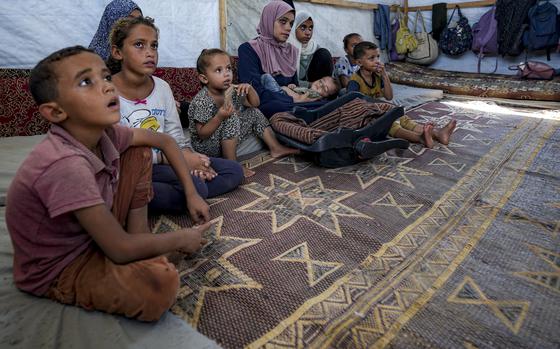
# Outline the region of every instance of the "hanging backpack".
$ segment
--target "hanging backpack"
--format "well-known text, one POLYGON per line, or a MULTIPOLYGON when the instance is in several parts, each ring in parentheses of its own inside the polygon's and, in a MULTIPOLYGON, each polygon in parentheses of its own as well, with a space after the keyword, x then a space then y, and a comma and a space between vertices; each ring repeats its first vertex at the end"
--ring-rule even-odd
POLYGON ((401 54, 405 54, 414 51, 417 47, 418 43, 415 37, 411 33, 408 27, 408 18, 406 15, 404 16, 398 12, 396 13, 400 16, 399 21, 400 26, 397 32, 395 45, 396 47, 397 53, 401 54))
POLYGON ((472 44, 472 30, 468 23, 468 19, 462 15, 460 8, 457 4, 446 26, 440 37, 439 46, 443 53, 454 56, 462 54, 471 48, 472 44), (459 20, 456 26, 452 27, 449 26, 456 10, 458 10, 459 20))
POLYGON ((538 3, 529 9, 528 17, 529 19, 529 25, 528 30, 524 33, 523 40, 524 44, 528 50, 537 50, 546 49, 547 55, 547 60, 550 60, 550 50, 558 45, 559 35, 557 29, 557 19, 558 9, 548 1, 543 4, 538 3))
POLYGON ((401 10, 397 9, 397 14, 393 20, 391 26, 391 42, 390 57, 390 61, 402 61, 407 57, 403 54, 401 54, 397 53, 396 45, 396 41, 397 33, 400 27, 398 14, 401 10))
POLYGON ((524 52, 523 36, 528 27, 528 12, 531 7, 534 6, 537 0, 496 0, 496 11, 495 16, 498 26, 498 49, 500 55, 517 56, 524 52))
POLYGON ((432 35, 427 32, 424 21, 423 16, 420 10, 417 10, 416 17, 414 23, 414 35, 418 43, 417 49, 407 54, 406 62, 423 65, 430 65, 437 59, 439 51, 437 42, 433 39, 432 35), (421 21, 421 31, 419 32, 416 31, 419 17, 421 21))
MULTIPOLYGON (((473 36, 472 51, 477 54, 478 57, 477 70, 480 74, 481 61, 485 54, 498 54, 497 33, 497 23, 495 16, 496 7, 494 5, 492 9, 483 14, 478 22, 474 24, 472 28, 473 36)), ((498 58, 496 55, 496 64, 493 73, 497 70, 498 62, 498 58)))

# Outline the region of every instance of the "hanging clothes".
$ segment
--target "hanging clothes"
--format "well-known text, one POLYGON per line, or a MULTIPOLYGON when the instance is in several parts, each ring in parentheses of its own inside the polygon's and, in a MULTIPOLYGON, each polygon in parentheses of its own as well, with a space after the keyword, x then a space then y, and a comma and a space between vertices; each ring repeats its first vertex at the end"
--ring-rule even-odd
POLYGON ((380 50, 386 50, 390 49, 391 41, 391 34, 390 11, 390 7, 387 5, 383 5, 379 4, 377 10, 374 10, 374 33, 376 37, 379 41, 379 46, 380 50))

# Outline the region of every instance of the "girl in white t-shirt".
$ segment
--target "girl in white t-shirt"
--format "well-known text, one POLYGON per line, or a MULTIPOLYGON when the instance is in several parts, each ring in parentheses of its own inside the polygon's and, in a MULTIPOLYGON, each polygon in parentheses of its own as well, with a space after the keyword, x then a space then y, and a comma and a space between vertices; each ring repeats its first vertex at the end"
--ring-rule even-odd
MULTIPOLYGON (((167 82, 151 75, 156 71, 158 59, 158 31, 151 18, 125 18, 118 21, 113 28, 110 38, 112 59, 120 62, 121 70, 112 77, 120 95, 121 113, 121 122, 130 126, 150 129, 156 132, 163 132, 172 136, 183 150, 183 154, 191 172, 197 192, 204 198, 216 196, 235 189, 243 180, 243 170, 237 162, 218 158, 211 158, 193 151, 190 142, 184 135, 172 92, 167 82)), ((160 211, 181 211, 185 209, 190 193, 186 193, 161 152, 153 150, 153 172, 152 179, 154 191, 154 198, 150 203, 150 209, 160 211)))

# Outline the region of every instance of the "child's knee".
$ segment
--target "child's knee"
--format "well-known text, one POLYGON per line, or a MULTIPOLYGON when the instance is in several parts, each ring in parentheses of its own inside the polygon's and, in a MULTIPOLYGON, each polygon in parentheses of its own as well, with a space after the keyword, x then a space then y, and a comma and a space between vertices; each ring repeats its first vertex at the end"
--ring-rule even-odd
POLYGON ((151 178, 152 166, 152 152, 151 148, 147 147, 131 147, 127 150, 121 154, 121 168, 130 168, 134 169, 134 172, 141 170, 140 172, 145 173, 151 178))
POLYGON ((244 178, 244 174, 242 165, 240 163, 232 161, 231 168, 230 166, 230 171, 231 175, 229 177, 228 175, 229 183, 228 187, 232 188, 232 189, 237 187, 238 186, 243 182, 244 178))
POLYGON ((178 272, 174 265, 168 262, 166 257, 160 257, 154 260, 155 266, 151 269, 150 275, 146 275, 144 279, 145 284, 142 292, 144 293, 144 308, 138 317, 139 320, 146 321, 156 321, 175 303, 179 287, 179 277, 178 272))

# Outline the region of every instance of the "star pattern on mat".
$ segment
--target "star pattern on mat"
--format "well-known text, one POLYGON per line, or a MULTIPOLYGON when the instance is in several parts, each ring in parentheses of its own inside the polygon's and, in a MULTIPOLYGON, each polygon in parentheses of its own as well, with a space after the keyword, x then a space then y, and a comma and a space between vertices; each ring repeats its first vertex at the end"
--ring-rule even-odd
POLYGON ((383 154, 376 158, 368 161, 361 162, 355 165, 341 168, 328 170, 327 172, 340 174, 355 175, 358 179, 362 189, 366 189, 377 181, 382 179, 394 182, 410 188, 415 188, 408 176, 432 176, 432 173, 405 166, 407 164, 413 160, 413 158, 406 158, 390 156, 383 154))
POLYGON ((294 170, 294 173, 298 173, 303 171, 312 166, 312 163, 309 162, 299 158, 292 155, 285 157, 275 162, 274 163, 274 164, 283 165, 288 165, 293 166, 294 170))
POLYGON ((468 134, 461 140, 469 142, 478 142, 485 145, 489 145, 493 142, 492 141, 491 139, 483 138, 478 138, 472 135, 473 134, 468 134))
MULTIPOLYGON (((179 253, 172 254, 168 258, 178 267, 180 279, 180 286, 176 302, 171 311, 189 322, 192 326, 196 328, 200 318, 207 294, 211 292, 219 292, 234 289, 246 288, 251 289, 259 289, 263 287, 230 262, 228 258, 244 249, 254 245, 261 241, 260 239, 250 239, 226 236, 222 235, 223 215, 211 221, 211 227, 203 236, 209 241, 198 251, 190 255, 179 253)), ((164 230, 176 230, 182 228, 163 215, 157 225, 160 233, 164 230)))
POLYGON ((447 145, 436 143, 433 148, 426 148, 421 144, 415 143, 411 143, 408 149, 409 150, 416 155, 419 156, 429 150, 430 151, 452 156, 456 156, 456 153, 451 148, 457 148, 466 147, 463 145, 458 143, 451 142, 447 145))
POLYGON ((547 288, 560 294, 560 254, 535 245, 529 245, 529 249, 542 260, 552 267, 553 271, 525 271, 512 273, 515 275, 536 284, 547 288))
POLYGON ((454 132, 456 132, 459 130, 465 130, 469 132, 479 133, 483 133, 483 131, 479 129, 482 128, 486 128, 490 126, 488 126, 474 123, 473 121, 459 120, 457 120, 457 125, 454 132))
POLYGON ((398 211, 404 218, 408 219, 424 206, 423 204, 398 204, 391 192, 387 192, 384 196, 370 204, 373 206, 390 207, 395 207, 398 211))
POLYGON ((353 196, 356 192, 330 189, 324 187, 320 177, 311 177, 297 183, 273 174, 269 174, 270 186, 265 186, 256 182, 254 182, 241 187, 255 194, 259 197, 252 202, 235 210, 241 212, 272 213, 272 233, 280 232, 291 226, 300 219, 305 219, 316 224, 338 236, 342 237, 342 230, 340 226, 338 217, 342 216, 370 219, 370 217, 351 208, 341 203, 341 201, 353 196))
POLYGON ((443 166, 448 167, 455 171, 456 172, 461 172, 467 164, 456 162, 449 162, 438 157, 430 162, 428 165, 431 166, 443 166))
POLYGON ((343 263, 320 261, 311 259, 307 242, 303 242, 278 256, 272 259, 274 261, 297 263, 301 263, 305 265, 307 273, 307 280, 310 287, 312 287, 337 270, 344 265, 343 263))
MULTIPOLYGON (((455 105, 450 103, 446 103, 444 108, 434 108, 440 111, 451 117, 455 116, 459 116, 466 117, 472 120, 477 120, 481 118, 489 119, 494 120, 502 120, 502 118, 494 112, 483 109, 489 109, 487 108, 469 108, 464 105, 455 105)), ((490 105, 487 107, 491 107, 495 105, 490 105)))
POLYGON ((228 200, 228 198, 226 197, 218 197, 216 198, 207 198, 206 200, 209 206, 213 206, 219 204, 228 200))
POLYGON ((446 300, 451 303, 477 305, 483 305, 488 307, 504 325, 506 325, 514 334, 518 333, 528 312, 530 302, 517 300, 493 300, 488 298, 481 289, 471 277, 466 276, 456 289, 452 293, 446 300))

